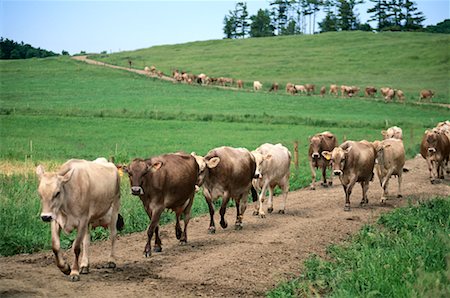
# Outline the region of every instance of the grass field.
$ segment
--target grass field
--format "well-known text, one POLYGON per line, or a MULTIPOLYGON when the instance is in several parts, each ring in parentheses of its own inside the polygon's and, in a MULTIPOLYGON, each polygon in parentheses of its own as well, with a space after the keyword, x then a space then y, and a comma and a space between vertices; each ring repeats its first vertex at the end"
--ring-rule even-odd
MULTIPOLYGON (((40 204, 36 190, 37 182, 32 170, 40 162, 52 168, 70 158, 93 159, 100 156, 114 157, 117 163, 128 163, 133 157, 148 157, 157 154, 182 150, 202 154, 215 147, 225 145, 253 149, 265 142, 282 143, 292 150, 294 141, 299 140, 300 167, 298 171, 292 167, 291 190, 309 185, 310 177, 306 156, 308 136, 328 129, 336 134, 340 142, 346 139, 380 139, 380 130, 396 124, 403 128, 408 157, 416 155, 422 132, 440 121, 448 119, 449 109, 430 105, 400 104, 386 104, 380 100, 359 98, 345 99, 330 97, 289 96, 281 92, 275 94, 225 90, 165 82, 123 71, 89 65, 64 57, 10 61, 0 61, 0 136, 0 164, 24 170, 25 175, 0 175, 0 222, 1 256, 50 248, 49 227, 39 220, 40 204)), ((333 79, 337 83, 355 84, 370 81, 378 85, 393 78, 410 93, 423 82, 429 87, 438 90, 437 101, 448 102, 448 73, 443 74, 445 57, 439 47, 449 39, 440 35, 369 35, 378 40, 380 55, 385 55, 386 40, 404 40, 414 43, 411 52, 390 58, 391 75, 378 66, 377 60, 370 62, 372 69, 368 74, 361 71, 361 64, 343 63, 327 69, 327 59, 310 58, 316 63, 305 62, 305 55, 313 56, 313 49, 327 44, 322 39, 328 36, 330 44, 339 40, 355 40, 352 59, 361 58, 367 49, 363 40, 368 36, 361 33, 341 34, 312 37, 263 39, 239 41, 217 41, 153 48, 136 53, 123 53, 103 58, 109 62, 122 64, 124 55, 141 55, 144 63, 151 62, 148 57, 155 57, 167 73, 174 66, 196 72, 202 71, 219 75, 241 76, 245 79, 255 76, 268 83, 276 73, 279 80, 306 81, 299 70, 312 74, 311 81, 317 84, 333 79), (228 44, 230 53, 239 49, 251 51, 260 42, 265 47, 277 45, 286 51, 275 56, 268 65, 269 52, 246 64, 239 57, 229 61, 222 51, 223 43, 228 44), (424 46, 432 41, 436 44, 423 56, 425 70, 419 73, 407 55, 419 55, 418 45, 424 46), (175 49, 181 53, 170 60, 170 52, 175 49), (283 68, 287 61, 292 61, 294 67, 283 68), (314 65, 328 76, 316 71, 314 65), (196 53, 203 58, 194 59, 196 53)), ((149 222, 140 202, 128 194, 127 183, 126 178, 122 183, 122 212, 126 221, 126 232, 142 231, 149 222)), ((194 207, 196 214, 206 211, 204 200, 199 196, 194 207)), ((94 232, 94 237, 105 237, 104 232, 94 232)), ((69 236, 65 241, 66 245, 71 242, 69 236)), ((166 221, 172 216, 167 214, 166 221)))
POLYGON ((238 40, 214 40, 175 45, 161 46, 121 53, 92 56, 96 59, 128 68, 128 58, 133 62, 132 67, 140 69, 153 65, 167 74, 171 74, 173 69, 177 69, 196 74, 204 73, 212 77, 230 77, 244 80, 248 89, 254 80, 260 80, 268 91, 271 83, 278 82, 283 86, 288 82, 299 84, 312 83, 318 86, 334 84, 355 85, 362 88, 373 85, 379 88, 385 86, 404 90, 407 100, 417 100, 420 89, 434 89, 437 93, 435 101, 449 103, 449 48, 450 36, 443 34, 392 32, 375 33, 353 31, 355 32, 331 32, 317 35, 287 36, 238 40))

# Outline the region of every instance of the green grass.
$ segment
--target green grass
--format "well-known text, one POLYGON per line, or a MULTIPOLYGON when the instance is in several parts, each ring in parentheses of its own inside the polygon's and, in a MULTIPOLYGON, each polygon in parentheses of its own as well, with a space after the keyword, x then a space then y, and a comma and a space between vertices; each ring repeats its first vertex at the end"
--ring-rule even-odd
POLYGON ((299 278, 282 284, 267 294, 268 297, 300 297, 322 295, 332 297, 447 297, 450 293, 450 282, 448 278, 450 273, 450 242, 449 238, 450 228, 450 197, 445 197, 398 209, 390 213, 382 215, 378 221, 377 225, 366 226, 347 243, 328 247, 328 261, 313 255, 305 263, 305 271, 299 278))
POLYGON ((417 100, 420 89, 434 89, 437 93, 435 101, 449 103, 449 48, 450 36, 443 34, 435 34, 406 32, 385 32, 381 33, 359 32, 332 32, 318 35, 288 36, 239 40, 215 40, 163 46, 157 46, 140 50, 93 56, 97 60, 128 67, 128 59, 133 60, 133 67, 142 69, 146 66, 154 65, 168 75, 174 68, 197 74, 205 73, 213 77, 225 76, 244 80, 248 89, 254 80, 260 80, 264 85, 267 91, 271 83, 276 81, 283 86, 289 81, 298 84, 313 83, 319 86, 334 84, 354 85, 364 87, 372 85, 379 87, 388 86, 403 90, 408 100, 417 100))

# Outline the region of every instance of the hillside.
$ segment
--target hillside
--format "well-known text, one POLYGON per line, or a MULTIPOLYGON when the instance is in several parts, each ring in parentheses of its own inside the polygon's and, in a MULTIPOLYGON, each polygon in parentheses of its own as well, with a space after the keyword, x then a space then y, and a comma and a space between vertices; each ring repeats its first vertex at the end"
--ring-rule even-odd
POLYGON ((437 93, 435 101, 449 102, 449 55, 448 48, 450 40, 449 35, 406 32, 387 32, 381 33, 359 32, 334 32, 317 35, 291 36, 247 39, 241 40, 215 40, 163 46, 105 55, 95 55, 90 57, 97 60, 128 67, 128 59, 132 60, 132 67, 142 69, 146 66, 154 65, 165 73, 171 74, 173 68, 198 74, 203 72, 211 76, 227 76, 243 80, 248 83, 258 79, 267 85, 275 81, 283 85, 289 81, 298 84, 313 83, 317 85, 343 84, 363 87, 373 85, 378 87, 389 86, 404 90, 408 98, 417 99, 420 89, 434 89, 437 93))

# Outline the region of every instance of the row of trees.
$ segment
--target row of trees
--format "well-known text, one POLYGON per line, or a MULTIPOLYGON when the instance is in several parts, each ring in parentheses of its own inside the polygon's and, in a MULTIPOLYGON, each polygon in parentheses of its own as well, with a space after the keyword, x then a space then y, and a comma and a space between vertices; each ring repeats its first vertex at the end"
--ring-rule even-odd
MULTIPOLYGON (((364 0, 272 0, 269 4, 269 9, 259 9, 256 15, 249 16, 246 2, 237 2, 234 9, 225 16, 223 30, 226 38, 233 38, 258 37, 280 35, 286 35, 312 33, 317 32, 315 27, 317 14, 322 11, 326 15, 318 24, 321 32, 348 30, 374 30, 368 23, 362 24, 356 11, 357 5, 364 3, 364 0)), ((375 22, 377 31, 391 30, 402 31, 409 31, 421 29, 425 16, 418 10, 414 1, 406 0, 369 0, 374 5, 366 11, 371 16, 368 22, 375 22)))
POLYGON ((0 40, 0 59, 23 59, 36 57, 41 58, 53 56, 59 55, 53 52, 45 50, 40 48, 35 48, 28 44, 20 43, 1 37, 0 40))

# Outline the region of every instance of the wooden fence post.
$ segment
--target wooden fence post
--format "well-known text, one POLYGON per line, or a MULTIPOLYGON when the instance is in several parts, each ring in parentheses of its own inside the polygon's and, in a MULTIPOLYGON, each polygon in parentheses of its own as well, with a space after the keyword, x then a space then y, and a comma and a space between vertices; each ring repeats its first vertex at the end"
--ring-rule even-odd
POLYGON ((294 144, 294 162, 296 170, 298 170, 299 166, 298 151, 299 142, 297 141, 295 141, 294 144))

